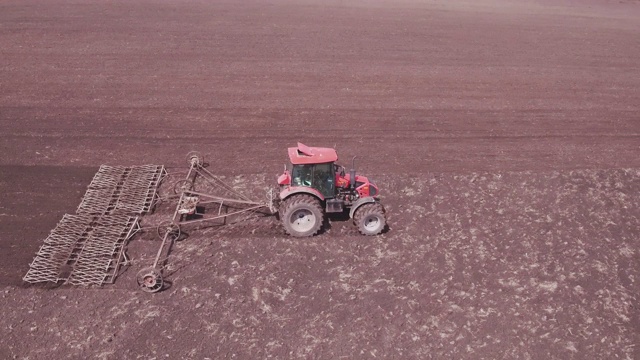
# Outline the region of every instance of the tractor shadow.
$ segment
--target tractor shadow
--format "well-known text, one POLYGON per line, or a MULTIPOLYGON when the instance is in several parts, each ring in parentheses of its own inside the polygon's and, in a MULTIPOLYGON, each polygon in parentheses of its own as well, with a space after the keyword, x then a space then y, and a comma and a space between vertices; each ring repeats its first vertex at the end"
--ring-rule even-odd
MULTIPOLYGON (((354 222, 352 218, 350 218, 348 210, 340 213, 327 213, 324 218, 323 227, 319 230, 318 235, 327 233, 331 230, 346 233, 360 234, 357 227, 354 222)), ((388 233, 390 230, 388 224, 385 224, 384 229, 381 231, 380 235, 388 233)))
POLYGON ((350 218, 347 211, 340 213, 329 213, 324 217, 323 224, 317 235, 322 235, 331 232, 331 230, 341 232, 346 228, 353 224, 353 222, 350 218))
MULTIPOLYGON (((359 235, 360 233, 357 226, 349 216, 349 211, 345 211, 340 213, 334 213, 326 214, 322 227, 318 233, 320 235, 330 232, 331 230, 347 235, 359 235)), ((380 235, 388 233, 390 229, 388 224, 385 224, 384 228, 380 234, 380 235)))

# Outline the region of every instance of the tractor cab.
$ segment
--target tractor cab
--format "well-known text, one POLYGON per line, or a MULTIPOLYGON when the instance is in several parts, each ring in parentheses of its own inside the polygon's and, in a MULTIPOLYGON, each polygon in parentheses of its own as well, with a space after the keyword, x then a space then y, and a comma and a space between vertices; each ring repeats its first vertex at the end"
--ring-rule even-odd
POLYGON ((284 189, 288 189, 285 196, 293 189, 300 188, 306 188, 321 200, 325 201, 344 201, 347 205, 351 202, 363 197, 372 197, 377 198, 379 194, 377 186, 366 177, 355 174, 353 167, 347 174, 344 167, 336 164, 338 157, 335 149, 329 148, 309 147, 299 142, 297 147, 288 148, 289 162, 285 167, 285 171, 278 179, 278 184, 284 189))
POLYGON ((334 163, 338 158, 336 150, 328 148, 311 148, 299 143, 297 147, 288 149, 290 163, 288 164, 284 174, 279 177, 279 184, 284 185, 290 185, 296 187, 308 187, 317 190, 326 200, 335 197, 335 182, 336 174, 335 170, 337 166, 334 163))
POLYGON ((301 186, 310 187, 321 193, 325 199, 332 198, 335 194, 334 173, 332 172, 334 168, 332 163, 325 163, 323 164, 316 164, 310 165, 294 164, 292 165, 291 174, 292 179, 291 184, 293 186, 301 186))

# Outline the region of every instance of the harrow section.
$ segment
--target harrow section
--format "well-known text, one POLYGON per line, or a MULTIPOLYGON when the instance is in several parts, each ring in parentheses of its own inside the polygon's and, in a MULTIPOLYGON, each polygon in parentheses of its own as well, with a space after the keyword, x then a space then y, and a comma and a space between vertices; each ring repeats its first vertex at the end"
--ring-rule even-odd
POLYGON ((87 214, 96 215, 116 213, 122 213, 141 214, 149 212, 157 196, 157 187, 166 173, 164 166, 152 165, 136 166, 130 167, 102 165, 90 184, 84 197, 76 212, 80 214, 87 214))
POLYGON ((95 175, 77 209, 77 215, 65 214, 60 222, 44 241, 23 280, 30 283, 49 282, 63 282, 75 285, 101 285, 114 282, 120 266, 126 262, 125 245, 139 229, 139 216, 151 211, 158 197, 157 190, 166 173, 164 166, 148 165, 127 167, 102 165, 95 175))
POLYGON ((86 215, 73 215, 65 214, 56 227, 45 240, 38 252, 23 280, 30 283, 63 281, 76 285, 101 285, 114 282, 117 275, 118 268, 126 258, 124 251, 125 244, 139 229, 137 217, 125 215, 108 215, 97 217, 86 215))

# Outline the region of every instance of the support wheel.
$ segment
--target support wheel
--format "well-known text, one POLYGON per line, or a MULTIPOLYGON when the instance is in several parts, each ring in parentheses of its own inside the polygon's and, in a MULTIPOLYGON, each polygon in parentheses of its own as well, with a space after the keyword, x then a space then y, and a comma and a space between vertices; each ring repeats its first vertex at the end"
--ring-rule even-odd
POLYGON ((174 189, 173 187, 174 194, 181 194, 185 191, 189 191, 193 190, 194 186, 193 182, 189 180, 178 180, 174 185, 174 189))
POLYGON ((162 289, 164 284, 161 272, 157 269, 152 267, 141 269, 137 274, 136 278, 138 286, 145 292, 154 293, 159 291, 162 289))
POLYGON ((281 219, 286 232, 290 235, 296 237, 307 237, 315 235, 320 229, 323 223, 324 215, 323 210, 320 204, 319 200, 309 195, 293 195, 285 200, 281 205, 281 219))
POLYGON ((378 202, 364 204, 356 210, 353 219, 355 224, 361 234, 371 236, 380 234, 384 229, 386 225, 386 220, 384 207, 378 202))
POLYGON ((204 162, 204 159, 201 153, 196 151, 191 151, 186 155, 187 164, 191 166, 202 166, 204 162))
POLYGON ((157 233, 161 240, 164 240, 165 236, 167 236, 167 239, 173 241, 177 240, 181 234, 181 230, 179 225, 171 221, 167 220, 160 223, 157 228, 157 233))

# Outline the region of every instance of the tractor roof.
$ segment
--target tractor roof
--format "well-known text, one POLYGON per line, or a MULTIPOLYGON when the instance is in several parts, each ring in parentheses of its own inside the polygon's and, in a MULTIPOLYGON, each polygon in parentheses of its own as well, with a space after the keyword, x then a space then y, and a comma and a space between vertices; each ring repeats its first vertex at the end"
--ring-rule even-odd
POLYGON ((288 152, 291 163, 295 165, 302 164, 312 164, 327 163, 337 161, 338 157, 335 149, 329 148, 309 147, 299 142, 296 147, 288 148, 288 152))

